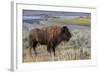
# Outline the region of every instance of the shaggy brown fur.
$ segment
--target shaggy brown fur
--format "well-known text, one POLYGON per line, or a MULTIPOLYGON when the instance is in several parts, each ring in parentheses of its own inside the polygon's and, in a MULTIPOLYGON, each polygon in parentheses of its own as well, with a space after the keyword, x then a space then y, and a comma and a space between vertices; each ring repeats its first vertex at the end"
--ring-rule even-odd
POLYGON ((55 50, 56 46, 60 44, 62 40, 63 41, 69 41, 71 37, 71 33, 70 33, 68 28, 66 27, 68 26, 59 27, 61 26, 47 26, 49 27, 45 27, 40 29, 33 29, 30 31, 29 38, 30 52, 31 56, 32 55, 31 51, 32 47, 35 53, 36 56, 37 54, 36 49, 35 48, 37 44, 38 43, 47 45, 47 50, 51 55, 51 51, 53 51, 55 57, 55 50))

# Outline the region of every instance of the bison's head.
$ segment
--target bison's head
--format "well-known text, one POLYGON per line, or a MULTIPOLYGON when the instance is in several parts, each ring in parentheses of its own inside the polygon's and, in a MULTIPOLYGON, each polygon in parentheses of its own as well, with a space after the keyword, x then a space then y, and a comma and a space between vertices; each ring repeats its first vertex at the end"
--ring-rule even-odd
POLYGON ((63 26, 61 29, 61 36, 62 40, 67 41, 69 41, 72 36, 67 26, 63 26))

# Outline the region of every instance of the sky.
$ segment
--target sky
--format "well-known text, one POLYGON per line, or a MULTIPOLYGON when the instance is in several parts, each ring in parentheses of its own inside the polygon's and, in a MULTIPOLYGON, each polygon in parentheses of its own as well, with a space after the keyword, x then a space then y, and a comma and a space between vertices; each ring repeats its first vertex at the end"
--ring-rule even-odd
POLYGON ((32 10, 23 10, 23 18, 26 19, 37 19, 42 15, 46 15, 55 17, 66 18, 74 18, 82 16, 92 15, 90 13, 76 12, 62 12, 58 11, 60 12, 56 11, 46 11, 32 10))
POLYGON ((45 11, 33 10, 23 10, 23 14, 24 16, 28 16, 32 15, 36 16, 44 14, 54 16, 83 16, 90 15, 90 13, 86 13, 78 12, 63 12, 51 11, 45 11))

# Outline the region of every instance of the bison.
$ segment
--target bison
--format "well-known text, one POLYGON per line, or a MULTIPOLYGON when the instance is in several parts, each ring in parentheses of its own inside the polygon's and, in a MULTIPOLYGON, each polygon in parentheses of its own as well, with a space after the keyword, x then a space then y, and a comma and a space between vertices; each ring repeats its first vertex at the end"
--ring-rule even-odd
POLYGON ((57 45, 58 45, 63 41, 69 41, 72 35, 71 34, 67 26, 61 26, 63 27, 59 26, 47 26, 49 27, 39 28, 41 29, 37 28, 33 29, 29 32, 29 39, 30 53, 31 57, 32 55, 31 49, 33 48, 35 55, 37 55, 36 48, 36 47, 38 43, 42 45, 42 44, 47 45, 47 50, 50 54, 50 56, 52 51, 55 57, 55 49, 57 45))

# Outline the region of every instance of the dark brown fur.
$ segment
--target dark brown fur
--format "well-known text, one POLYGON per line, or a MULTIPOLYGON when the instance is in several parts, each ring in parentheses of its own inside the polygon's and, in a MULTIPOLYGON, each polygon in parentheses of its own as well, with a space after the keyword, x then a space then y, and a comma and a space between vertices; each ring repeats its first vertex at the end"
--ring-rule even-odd
POLYGON ((58 26, 47 26, 49 27, 45 27, 40 29, 32 29, 29 34, 29 41, 30 49, 30 53, 32 56, 31 51, 32 47, 35 53, 36 56, 37 54, 36 49, 35 48, 37 44, 38 43, 47 45, 47 50, 51 55, 51 51, 53 51, 55 57, 55 50, 56 46, 60 44, 62 40, 63 41, 69 41, 71 37, 71 33, 70 33, 68 28, 67 27, 67 26, 60 27, 58 26))

